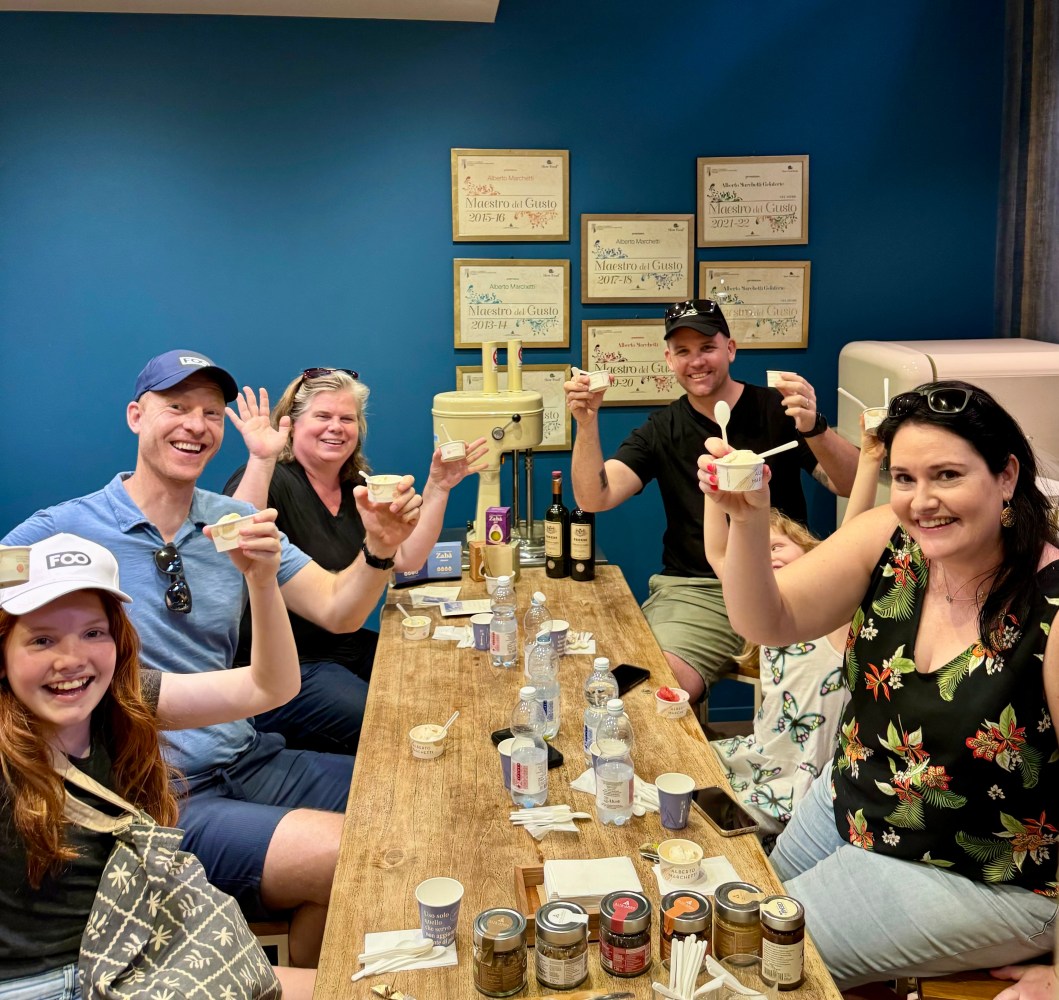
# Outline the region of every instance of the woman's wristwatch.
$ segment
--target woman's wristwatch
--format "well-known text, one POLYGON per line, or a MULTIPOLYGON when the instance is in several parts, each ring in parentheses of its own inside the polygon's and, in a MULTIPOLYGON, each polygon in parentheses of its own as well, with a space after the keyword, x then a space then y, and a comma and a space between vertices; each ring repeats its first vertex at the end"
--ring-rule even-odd
POLYGON ((362 551, 366 564, 373 568, 381 570, 389 570, 394 567, 395 561, 393 557, 382 558, 375 555, 369 549, 366 540, 362 545, 362 551))

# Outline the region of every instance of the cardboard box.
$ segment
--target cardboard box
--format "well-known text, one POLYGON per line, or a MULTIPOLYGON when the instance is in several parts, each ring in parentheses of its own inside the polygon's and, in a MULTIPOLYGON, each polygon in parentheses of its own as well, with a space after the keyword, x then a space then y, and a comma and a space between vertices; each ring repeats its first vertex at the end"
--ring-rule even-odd
POLYGON ((402 586, 422 581, 428 580, 428 564, 424 564, 418 571, 394 571, 394 586, 402 586))
POLYGON ((516 539, 505 545, 484 545, 484 567, 489 576, 507 575, 512 576, 516 582, 520 576, 520 541, 516 539))
POLYGON ((486 542, 473 540, 469 542, 469 576, 471 580, 478 582, 483 582, 485 573, 485 552, 488 546, 486 542))
POLYGON ((460 579, 462 575, 462 547, 459 541, 437 542, 428 558, 427 567, 427 574, 429 579, 460 579))
POLYGON ((511 507, 488 507, 485 512, 486 524, 486 542, 490 545, 507 545, 511 539, 511 507))

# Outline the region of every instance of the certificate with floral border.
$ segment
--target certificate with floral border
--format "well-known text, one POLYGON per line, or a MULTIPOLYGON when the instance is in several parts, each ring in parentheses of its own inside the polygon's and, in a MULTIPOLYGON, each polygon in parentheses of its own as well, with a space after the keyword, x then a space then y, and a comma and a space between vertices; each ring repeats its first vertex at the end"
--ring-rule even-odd
POLYGON ((683 390, 665 361, 664 320, 660 319, 594 320, 582 320, 582 368, 586 371, 605 369, 612 373, 613 381, 603 397, 602 406, 656 405, 668 403, 682 396, 683 390))
POLYGON ((632 215, 581 215, 582 245, 581 299, 583 303, 629 303, 682 301, 692 297, 694 250, 694 215, 657 215, 636 214, 632 215))
POLYGON ((790 156, 722 157, 703 157, 697 159, 698 246, 793 245, 808 243, 808 155, 790 156))
POLYGON ((488 341, 520 338, 524 347, 569 347, 569 260, 535 260, 457 259, 453 263, 454 321, 454 347, 474 347, 488 341))
POLYGON ((569 241, 569 150, 455 149, 451 152, 452 211, 452 238, 454 242, 569 241))
POLYGON ((808 343, 809 298, 811 265, 809 261, 739 261, 733 262, 699 262, 699 296, 716 300, 720 304, 738 349, 771 348, 806 348, 808 343))
MULTIPOLYGON (((547 450, 551 451, 570 450, 572 446, 571 416, 566 404, 563 384, 571 378, 570 365, 523 365, 523 388, 530 391, 539 392, 543 400, 543 433, 542 444, 536 447, 535 451, 547 450)), ((456 366, 456 388, 463 391, 482 391, 483 383, 481 366, 456 366)), ((498 389, 506 391, 508 374, 505 369, 498 372, 498 389)))

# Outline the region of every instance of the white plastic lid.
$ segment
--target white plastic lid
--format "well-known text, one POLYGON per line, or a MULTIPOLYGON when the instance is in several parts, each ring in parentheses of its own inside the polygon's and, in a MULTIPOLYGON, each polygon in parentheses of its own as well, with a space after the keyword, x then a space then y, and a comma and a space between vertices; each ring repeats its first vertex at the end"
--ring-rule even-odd
POLYGON ((613 698, 609 699, 606 706, 608 713, 613 714, 623 714, 623 701, 619 698, 613 698))
POLYGON ((503 586, 509 584, 511 579, 509 575, 503 575, 498 577, 498 586, 503 586))
POLYGON ((536 689, 534 686, 527 685, 520 689, 520 699, 524 701, 533 699, 536 689))
POLYGON ((551 644, 551 633, 547 631, 540 631, 536 637, 536 643, 541 644, 551 644))
POLYGON ((610 671, 610 662, 608 657, 596 657, 593 661, 593 669, 599 671, 610 671))
POLYGON ((543 605, 546 603, 546 599, 545 595, 541 592, 535 592, 532 596, 532 601, 539 605, 543 605))

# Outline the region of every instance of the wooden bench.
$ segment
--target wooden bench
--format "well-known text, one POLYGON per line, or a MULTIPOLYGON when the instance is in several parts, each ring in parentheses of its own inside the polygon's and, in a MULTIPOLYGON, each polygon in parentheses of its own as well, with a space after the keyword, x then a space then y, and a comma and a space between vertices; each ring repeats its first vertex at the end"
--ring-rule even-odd
POLYGON ((262 947, 269 956, 270 962, 276 966, 286 967, 290 966, 289 953, 289 934, 290 926, 289 921, 284 920, 249 922, 249 929, 258 939, 262 947), (275 949, 275 958, 269 953, 269 949, 275 949))
POLYGON ((920 1000, 992 1000, 1008 984, 991 976, 986 972, 963 972, 941 977, 923 978, 917 981, 920 1000))

